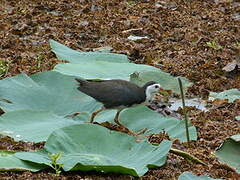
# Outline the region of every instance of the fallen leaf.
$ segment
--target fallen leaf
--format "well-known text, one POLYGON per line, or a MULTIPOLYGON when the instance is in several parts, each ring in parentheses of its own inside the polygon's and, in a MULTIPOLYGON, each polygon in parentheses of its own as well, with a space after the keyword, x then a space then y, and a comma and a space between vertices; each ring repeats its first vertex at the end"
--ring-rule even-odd
POLYGON ((230 72, 237 68, 240 68, 240 62, 239 62, 235 60, 231 61, 233 62, 227 64, 224 68, 221 69, 228 72, 230 72))

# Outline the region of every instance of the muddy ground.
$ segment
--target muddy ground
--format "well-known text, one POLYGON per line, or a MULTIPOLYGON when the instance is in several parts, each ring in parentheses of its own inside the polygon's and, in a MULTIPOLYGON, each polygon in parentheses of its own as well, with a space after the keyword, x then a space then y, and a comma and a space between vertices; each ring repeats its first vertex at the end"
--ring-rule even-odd
MULTIPOLYGON (((240 2, 236 0, 164 0, 160 1, 154 0, 98 0, 94 1, 86 0, 64 0, 52 1, 30 0, 19 1, 15 0, 0 0, 0 65, 4 68, 0 72, 1 79, 6 77, 13 76, 22 72, 31 74, 52 69, 58 61, 50 49, 48 41, 54 39, 72 48, 85 51, 91 51, 102 46, 112 46, 113 52, 127 54, 132 62, 153 65, 175 76, 183 76, 195 83, 187 92, 188 96, 206 98, 210 91, 217 92, 233 88, 240 88, 240 74, 237 65, 230 73, 221 69, 234 60, 240 60, 239 50, 240 46, 240 2), (132 41, 127 39, 130 35, 141 36, 149 37, 138 41, 132 41)), ((206 174, 213 178, 234 179, 240 179, 240 175, 227 166, 220 163, 212 154, 228 136, 240 133, 240 121, 233 120, 235 116, 240 115, 240 101, 230 103, 223 101, 209 102, 210 109, 207 113, 193 108, 189 109, 190 119, 197 128, 199 140, 190 142, 190 147, 183 143, 175 142, 173 147, 189 152, 205 162, 205 166, 191 162, 170 153, 166 165, 160 168, 153 169, 139 179, 145 180, 162 179, 176 179, 183 171, 190 171, 197 175, 206 174)), ((38 173, 24 172, 0 172, 0 179, 89 179, 125 180, 134 178, 126 175, 108 174, 102 174, 94 172, 88 172, 64 173, 57 178, 52 171, 43 171, 38 173)), ((43 144, 16 142, 7 137, 0 137, 0 149, 28 151, 40 148, 43 144)), ((159 142, 162 138, 156 135, 150 141, 159 142)))

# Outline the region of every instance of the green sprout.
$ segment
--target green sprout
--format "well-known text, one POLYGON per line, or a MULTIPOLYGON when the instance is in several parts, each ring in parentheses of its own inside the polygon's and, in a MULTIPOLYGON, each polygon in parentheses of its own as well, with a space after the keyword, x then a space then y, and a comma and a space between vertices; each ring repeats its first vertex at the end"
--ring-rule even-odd
POLYGON ((206 43, 208 47, 215 49, 213 50, 219 50, 224 48, 220 45, 214 40, 212 41, 210 41, 206 43))
POLYGON ((9 65, 6 61, 0 60, 0 77, 4 76, 5 74, 6 76, 6 72, 7 73, 9 69, 9 65))
POLYGON ((128 6, 133 6, 137 3, 133 0, 130 0, 126 2, 128 6))
POLYGON ((62 169, 63 165, 62 163, 58 163, 58 160, 62 157, 63 153, 62 152, 58 152, 60 153, 50 154, 48 155, 51 161, 51 166, 55 171, 56 176, 59 176, 61 172, 61 167, 62 169))
POLYGON ((38 69, 41 68, 41 65, 44 59, 44 56, 41 55, 37 56, 36 60, 37 58, 37 67, 38 69))

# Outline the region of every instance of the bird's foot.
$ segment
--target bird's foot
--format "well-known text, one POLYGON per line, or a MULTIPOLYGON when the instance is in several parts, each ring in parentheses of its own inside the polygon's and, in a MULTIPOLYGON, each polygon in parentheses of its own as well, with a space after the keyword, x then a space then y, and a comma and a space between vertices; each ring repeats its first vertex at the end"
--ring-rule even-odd
POLYGON ((140 131, 136 132, 133 131, 122 125, 119 126, 124 130, 124 131, 130 135, 137 137, 141 135, 142 134, 144 134, 146 132, 147 128, 141 129, 140 131))
POLYGON ((116 116, 114 120, 114 121, 122 130, 130 135, 137 137, 146 132, 147 130, 147 128, 141 129, 140 131, 136 132, 133 131, 129 129, 120 122, 116 116))
POLYGON ((144 128, 136 132, 132 131, 128 129, 129 130, 129 134, 130 134, 137 137, 143 134, 147 131, 147 128, 144 128))
POLYGON ((73 118, 80 114, 80 112, 75 112, 75 113, 64 116, 67 118, 73 118))
POLYGON ((139 135, 144 134, 147 130, 147 128, 144 128, 140 130, 136 133, 139 135))
POLYGON ((147 129, 145 128, 137 132, 132 131, 128 129, 128 134, 132 135, 132 136, 136 137, 136 142, 140 142, 144 140, 145 138, 146 137, 140 135, 143 134, 145 132, 146 132, 147 129))

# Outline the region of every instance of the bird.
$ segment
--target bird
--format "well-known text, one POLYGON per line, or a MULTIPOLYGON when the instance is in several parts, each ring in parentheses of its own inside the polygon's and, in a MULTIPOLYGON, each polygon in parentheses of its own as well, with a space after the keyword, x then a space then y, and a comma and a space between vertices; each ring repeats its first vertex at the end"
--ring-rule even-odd
POLYGON ((104 105, 98 110, 92 113, 90 120, 90 123, 93 123, 96 115, 100 112, 106 109, 117 109, 117 112, 114 118, 114 122, 121 127, 127 130, 132 134, 135 134, 120 122, 119 117, 120 113, 123 109, 136 106, 142 104, 147 105, 151 103, 154 98, 155 94, 160 91, 161 85, 154 81, 150 81, 146 83, 141 87, 132 82, 127 81, 119 79, 105 80, 88 80, 81 78, 74 78, 79 83, 77 89, 83 93, 93 98, 104 105))

